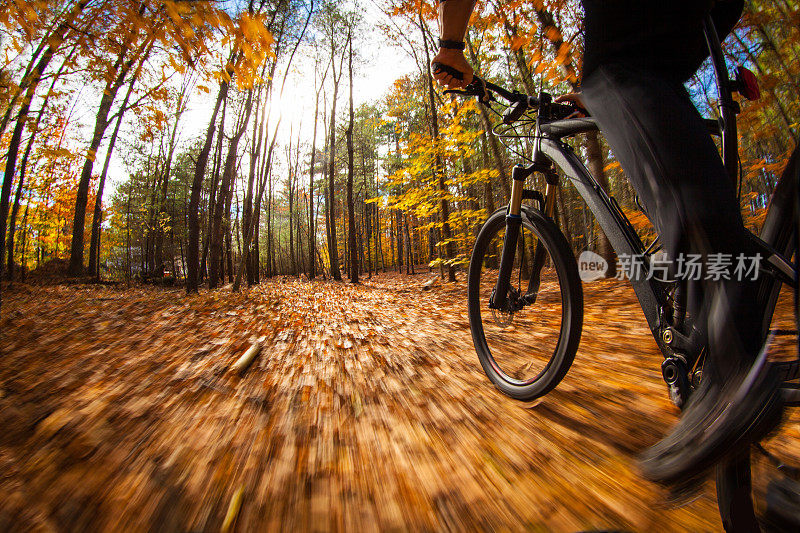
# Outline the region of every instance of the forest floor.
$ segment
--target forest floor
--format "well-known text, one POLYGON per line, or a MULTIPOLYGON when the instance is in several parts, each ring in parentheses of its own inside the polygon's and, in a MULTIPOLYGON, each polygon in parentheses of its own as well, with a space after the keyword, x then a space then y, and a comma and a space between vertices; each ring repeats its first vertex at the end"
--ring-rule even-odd
MULTIPOLYGON (((666 491, 639 478, 636 454, 657 441, 678 418, 659 375, 661 359, 631 288, 625 283, 610 279, 585 285, 586 317, 581 346, 570 373, 556 390, 534 404, 517 403, 498 392, 483 374, 470 340, 464 283, 438 283, 423 291, 431 273, 408 277, 385 273, 357 286, 322 281, 274 280, 238 294, 223 290, 188 296, 178 288, 16 284, 3 290, 0 347, 0 530, 336 530, 340 531, 427 530, 721 530, 712 481, 705 483, 698 497, 677 508, 666 503, 666 491), (258 339, 265 347, 244 375, 232 371, 232 364, 258 339)), ((797 444, 796 423, 782 439, 797 444)))

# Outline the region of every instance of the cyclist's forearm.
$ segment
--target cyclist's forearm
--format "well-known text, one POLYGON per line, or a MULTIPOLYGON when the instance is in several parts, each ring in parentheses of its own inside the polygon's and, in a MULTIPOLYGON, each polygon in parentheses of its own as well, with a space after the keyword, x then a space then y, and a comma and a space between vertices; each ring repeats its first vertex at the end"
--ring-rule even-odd
POLYGON ((470 17, 475 5, 476 0, 447 0, 445 1, 440 1, 438 6, 440 33, 440 38, 447 40, 463 41, 466 32, 470 17))

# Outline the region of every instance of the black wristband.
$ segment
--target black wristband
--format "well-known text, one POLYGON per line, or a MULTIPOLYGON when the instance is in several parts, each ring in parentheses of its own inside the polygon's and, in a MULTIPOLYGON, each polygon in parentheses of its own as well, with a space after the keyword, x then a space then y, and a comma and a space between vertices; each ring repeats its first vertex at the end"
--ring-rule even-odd
POLYGON ((463 41, 449 40, 445 40, 440 38, 438 42, 439 42, 439 47, 445 49, 465 50, 465 42, 463 41))

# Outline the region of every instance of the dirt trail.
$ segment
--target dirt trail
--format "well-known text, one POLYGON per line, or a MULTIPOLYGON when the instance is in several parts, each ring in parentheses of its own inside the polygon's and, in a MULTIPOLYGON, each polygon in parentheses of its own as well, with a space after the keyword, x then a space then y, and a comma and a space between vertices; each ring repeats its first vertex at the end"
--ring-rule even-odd
POLYGON ((576 363, 560 387, 538 403, 526 406, 497 393, 479 367, 469 333, 463 284, 439 284, 423 292, 424 275, 411 278, 384 275, 360 286, 322 282, 274 281, 239 295, 221 291, 187 297, 181 290, 19 286, 4 292, 0 341, 0 529, 205 531, 228 527, 240 531, 285 529, 337 531, 522 529, 572 531, 599 529, 658 530, 719 530, 712 483, 707 483, 698 499, 678 510, 663 507, 664 492, 637 477, 635 454, 658 439, 676 419, 659 376, 660 357, 629 287, 613 280, 586 285, 586 327, 576 363), (259 337, 265 348, 244 376, 234 375, 229 366, 259 337))

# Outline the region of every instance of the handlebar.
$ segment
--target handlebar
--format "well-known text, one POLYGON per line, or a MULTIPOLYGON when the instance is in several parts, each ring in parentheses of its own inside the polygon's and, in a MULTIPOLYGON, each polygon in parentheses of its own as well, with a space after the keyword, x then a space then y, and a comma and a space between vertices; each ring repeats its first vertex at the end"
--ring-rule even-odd
POLYGON ((558 120, 569 117, 577 112, 584 116, 590 115, 585 109, 571 104, 553 103, 550 94, 542 92, 537 96, 527 95, 515 90, 510 91, 500 86, 485 80, 477 76, 473 76, 472 82, 463 89, 446 89, 443 94, 454 94, 467 97, 475 96, 481 104, 488 104, 493 101, 498 101, 493 95, 497 94, 509 103, 502 115, 502 122, 508 126, 523 116, 528 110, 538 110, 542 118, 546 121, 558 120))
POLYGON ((482 102, 497 101, 487 89, 501 96, 511 104, 518 103, 525 103, 529 107, 538 107, 540 102, 538 97, 523 94, 517 91, 510 91, 500 86, 485 80, 477 76, 473 76, 473 81, 462 90, 456 89, 449 89, 444 91, 444 94, 456 94, 462 96, 477 96, 482 102))

